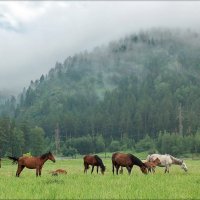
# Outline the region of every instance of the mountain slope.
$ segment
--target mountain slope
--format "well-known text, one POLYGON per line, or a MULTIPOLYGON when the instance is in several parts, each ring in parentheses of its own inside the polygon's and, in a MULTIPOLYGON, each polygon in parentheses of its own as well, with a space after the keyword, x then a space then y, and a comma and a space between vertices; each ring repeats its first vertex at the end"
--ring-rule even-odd
POLYGON ((46 76, 42 75, 40 80, 32 81, 28 89, 23 92, 15 112, 15 117, 18 122, 26 120, 33 125, 38 125, 43 127, 48 137, 52 137, 57 126, 60 128, 60 133, 63 138, 70 136, 75 137, 89 134, 93 135, 102 134, 107 138, 119 138, 125 135, 136 140, 143 138, 147 134, 155 138, 160 131, 181 132, 180 127, 180 122, 183 127, 183 134, 194 134, 200 125, 199 115, 200 107, 200 50, 199 35, 189 31, 161 30, 157 29, 128 36, 117 41, 111 42, 108 46, 98 47, 91 52, 83 52, 66 59, 63 64, 56 63, 55 68, 51 69, 46 76), (180 111, 184 118, 180 120, 180 111))

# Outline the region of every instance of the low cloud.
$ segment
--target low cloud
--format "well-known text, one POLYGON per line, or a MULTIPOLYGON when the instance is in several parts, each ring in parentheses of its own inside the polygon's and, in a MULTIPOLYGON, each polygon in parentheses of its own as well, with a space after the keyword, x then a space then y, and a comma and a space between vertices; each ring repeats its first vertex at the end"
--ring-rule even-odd
POLYGON ((104 2, 98 1, 94 2, 74 1, 49 1, 40 2, 36 1, 28 2, 8 1, 10 2, 0 2, 0 89, 13 89, 19 92, 23 87, 27 87, 31 80, 39 79, 42 74, 46 74, 50 68, 54 67, 56 61, 62 62, 69 56, 86 49, 90 50, 94 47, 122 37, 133 32, 154 27, 185 28, 193 29, 199 32, 198 25, 200 17, 200 2, 178 1, 175 2, 171 1, 128 1, 104 2))

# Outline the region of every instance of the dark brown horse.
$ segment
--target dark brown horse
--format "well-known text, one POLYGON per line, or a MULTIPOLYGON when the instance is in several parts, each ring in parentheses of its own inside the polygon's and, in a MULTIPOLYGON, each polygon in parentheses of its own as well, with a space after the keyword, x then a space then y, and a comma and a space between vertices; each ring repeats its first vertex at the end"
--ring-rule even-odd
POLYGON ((101 169, 101 173, 104 174, 106 168, 105 167, 103 163, 101 158, 99 156, 95 155, 86 155, 86 157, 85 155, 83 159, 84 161, 84 173, 87 173, 88 168, 89 170, 89 165, 93 166, 92 167, 91 174, 93 173, 94 167, 95 165, 97 168, 97 174, 98 172, 99 166, 101 169))
POLYGON ((41 171, 44 164, 47 160, 51 160, 51 161, 55 162, 55 159, 51 152, 49 152, 47 153, 42 155, 38 157, 29 157, 25 156, 17 158, 18 157, 7 157, 12 160, 13 160, 13 163, 18 163, 18 168, 16 174, 16 175, 18 178, 20 174, 25 167, 27 167, 29 169, 36 169, 36 176, 41 176, 41 171))
POLYGON ((116 168, 116 173, 118 176, 118 172, 121 165, 121 167, 126 167, 130 176, 131 172, 131 171, 133 167, 133 165, 135 165, 139 166, 141 171, 143 172, 141 173, 147 174, 147 168, 145 164, 138 158, 135 156, 131 154, 118 153, 114 153, 112 156, 112 170, 114 175, 114 168, 116 168))

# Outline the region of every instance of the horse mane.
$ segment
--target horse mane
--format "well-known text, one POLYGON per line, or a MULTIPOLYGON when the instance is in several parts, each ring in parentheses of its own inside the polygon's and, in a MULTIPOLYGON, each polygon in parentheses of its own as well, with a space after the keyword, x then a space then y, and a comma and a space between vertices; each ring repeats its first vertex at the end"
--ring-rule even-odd
POLYGON ((97 155, 94 155, 95 158, 103 171, 105 171, 105 167, 103 163, 101 158, 97 155))
POLYGON ((172 160, 174 163, 175 164, 182 164, 183 162, 183 160, 176 158, 170 155, 169 155, 172 160))
POLYGON ((140 167, 145 166, 146 168, 146 166, 140 159, 135 156, 131 154, 128 154, 129 158, 131 159, 134 164, 140 167))
POLYGON ((40 156, 40 158, 45 159, 47 157, 49 157, 47 156, 51 153, 49 152, 47 153, 46 153, 40 156))
POLYGON ((17 164, 19 159, 20 158, 9 156, 7 157, 14 162, 11 163, 13 164, 17 164))

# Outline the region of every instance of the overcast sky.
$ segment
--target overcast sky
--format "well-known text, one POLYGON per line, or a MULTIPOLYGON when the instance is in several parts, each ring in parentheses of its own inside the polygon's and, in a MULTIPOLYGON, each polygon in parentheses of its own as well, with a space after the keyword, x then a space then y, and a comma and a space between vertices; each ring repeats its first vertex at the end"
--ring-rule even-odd
POLYGON ((40 78, 41 74, 47 74, 50 68, 55 66, 56 61, 63 62, 69 56, 87 49, 91 50, 95 46, 104 44, 134 32, 154 27, 190 28, 199 31, 200 11, 200 2, 196 1, 141 1, 110 1, 106 2, 102 1, 96 1, 92 2, 88 1, 45 1, 41 2, 37 1, 2 1, 0 4, 0 90, 10 90, 16 92, 20 92, 23 88, 28 86, 31 80, 35 80, 40 78))

